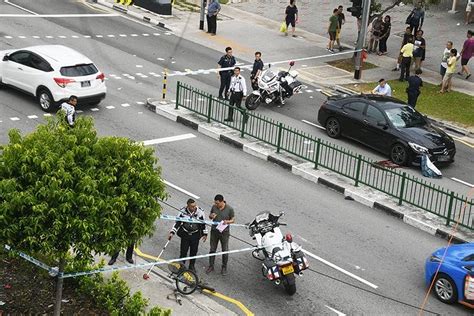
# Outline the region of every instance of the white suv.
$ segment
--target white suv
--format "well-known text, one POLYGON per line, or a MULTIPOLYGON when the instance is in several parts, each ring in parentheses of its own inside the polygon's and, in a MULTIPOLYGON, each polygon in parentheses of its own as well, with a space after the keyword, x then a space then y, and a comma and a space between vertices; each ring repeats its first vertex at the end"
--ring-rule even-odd
POLYGON ((33 95, 38 99, 39 104, 44 111, 51 112, 56 110, 59 103, 66 100, 72 95, 78 96, 78 104, 99 104, 106 96, 105 76, 89 59, 80 53, 68 47, 60 45, 42 45, 29 47, 23 49, 0 51, 0 57, 4 59, 0 63, 0 85, 8 85, 33 95))

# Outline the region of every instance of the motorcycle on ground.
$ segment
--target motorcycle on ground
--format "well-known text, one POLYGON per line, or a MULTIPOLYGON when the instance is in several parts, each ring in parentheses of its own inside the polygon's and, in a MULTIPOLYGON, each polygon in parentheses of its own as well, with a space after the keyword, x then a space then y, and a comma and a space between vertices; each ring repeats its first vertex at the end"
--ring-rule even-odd
POLYGON ((279 218, 285 214, 282 211, 277 217, 268 212, 262 212, 257 215, 253 221, 249 224, 250 236, 256 240, 258 249, 252 251, 252 256, 257 259, 262 261, 262 273, 264 277, 278 285, 282 283, 287 294, 291 295, 295 294, 296 290, 295 275, 302 276, 302 271, 309 267, 309 263, 300 246, 293 242, 291 234, 287 234, 283 236, 279 227, 286 224, 279 222, 279 218))
POLYGON ((269 103, 284 104, 284 100, 289 98, 295 94, 301 92, 302 84, 295 78, 298 76, 298 72, 290 69, 295 63, 292 61, 288 70, 286 71, 281 71, 276 75, 269 64, 269 68, 261 72, 257 79, 258 89, 253 91, 246 99, 245 105, 248 110, 254 110, 262 103, 271 104, 269 103))

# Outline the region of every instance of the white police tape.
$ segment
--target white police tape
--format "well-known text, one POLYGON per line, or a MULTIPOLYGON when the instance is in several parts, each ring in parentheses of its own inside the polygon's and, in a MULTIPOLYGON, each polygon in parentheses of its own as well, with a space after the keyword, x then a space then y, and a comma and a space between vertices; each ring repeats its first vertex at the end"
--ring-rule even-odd
POLYGON ((14 250, 13 251, 9 245, 4 245, 4 249, 11 252, 18 254, 21 257, 39 267, 47 271, 53 277, 57 275, 59 271, 58 267, 51 267, 40 261, 20 251, 14 250))
POLYGON ((184 261, 192 259, 206 258, 209 257, 242 252, 251 251, 259 249, 256 245, 255 247, 250 247, 236 250, 232 250, 207 254, 174 259, 162 261, 155 261, 141 264, 129 265, 114 267, 106 267, 93 270, 89 271, 68 273, 59 275, 60 278, 72 278, 76 277, 108 272, 117 271, 147 267, 160 265, 184 261))
MULTIPOLYGON (((184 72, 180 71, 176 71, 173 73, 168 73, 167 76, 170 77, 178 76, 197 75, 202 74, 217 73, 221 71, 232 70, 236 67, 243 69, 252 69, 254 64, 249 64, 247 65, 238 65, 231 67, 218 68, 208 69, 202 69, 195 71, 191 71, 189 70, 184 72)), ((363 50, 349 50, 351 51, 344 52, 334 53, 323 55, 307 57, 280 61, 270 62, 271 65, 284 64, 288 63, 292 61, 296 62, 299 61, 304 61, 324 58, 347 54, 352 54, 363 50)))
MULTIPOLYGON (((163 214, 161 216, 160 214, 160 219, 167 220, 178 221, 190 223, 204 224, 209 225, 217 225, 220 223, 215 221, 205 220, 193 219, 189 217, 182 217, 163 214)), ((242 227, 248 228, 248 225, 242 224, 229 224, 229 226, 242 227)))

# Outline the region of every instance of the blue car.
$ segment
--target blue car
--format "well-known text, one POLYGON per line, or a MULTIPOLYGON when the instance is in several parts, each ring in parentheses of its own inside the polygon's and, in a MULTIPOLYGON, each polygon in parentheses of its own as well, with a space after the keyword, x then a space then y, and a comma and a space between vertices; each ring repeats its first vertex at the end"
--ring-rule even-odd
POLYGON ((466 306, 474 309, 474 243, 467 243, 463 244, 452 245, 448 247, 444 260, 441 264, 442 257, 447 247, 441 248, 437 250, 426 260, 425 269, 425 281, 428 288, 434 279, 435 281, 432 290, 436 297, 444 303, 451 304, 458 302, 466 306), (438 273, 436 273, 439 267, 438 273))

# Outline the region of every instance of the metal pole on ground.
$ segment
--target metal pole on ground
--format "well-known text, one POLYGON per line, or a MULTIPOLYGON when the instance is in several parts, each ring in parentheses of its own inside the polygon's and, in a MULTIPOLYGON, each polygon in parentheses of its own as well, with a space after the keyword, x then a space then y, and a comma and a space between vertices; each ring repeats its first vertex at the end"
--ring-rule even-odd
POLYGON ((370 9, 370 5, 371 1, 369 0, 363 0, 363 10, 361 26, 360 34, 358 40, 356 48, 357 52, 355 58, 355 66, 354 79, 361 80, 362 58, 362 50, 364 46, 366 39, 370 9))
POLYGON ((199 29, 202 30, 204 29, 204 22, 205 12, 205 8, 207 4, 207 0, 201 0, 200 16, 199 29))

